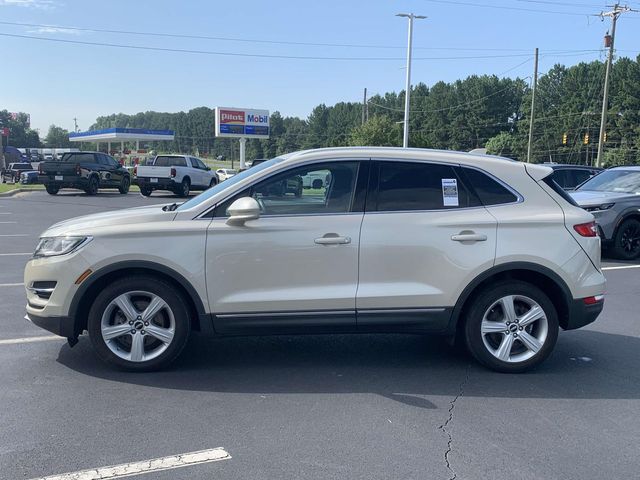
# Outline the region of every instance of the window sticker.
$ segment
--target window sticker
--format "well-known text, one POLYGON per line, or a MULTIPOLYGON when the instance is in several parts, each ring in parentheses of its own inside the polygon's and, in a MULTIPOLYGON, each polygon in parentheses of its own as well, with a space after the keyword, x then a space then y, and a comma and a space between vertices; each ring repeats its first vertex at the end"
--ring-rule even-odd
POLYGON ((446 208, 446 206, 459 206, 459 197, 458 192, 457 179, 448 179, 444 178, 441 180, 442 184, 443 204, 446 208))

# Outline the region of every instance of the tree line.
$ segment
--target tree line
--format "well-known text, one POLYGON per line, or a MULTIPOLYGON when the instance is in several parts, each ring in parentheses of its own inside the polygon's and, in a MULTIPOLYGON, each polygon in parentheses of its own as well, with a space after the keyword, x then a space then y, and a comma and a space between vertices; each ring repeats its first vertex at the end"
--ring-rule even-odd
MULTIPOLYGON (((531 107, 531 89, 528 79, 473 75, 454 82, 439 82, 430 87, 420 82, 411 91, 410 146, 417 147, 468 151, 475 148, 487 148, 489 152, 520 160, 526 160, 531 107)), ((592 61, 570 66, 556 65, 539 78, 534 119, 532 161, 589 164, 593 163, 597 147, 604 78, 604 62, 592 61)), ((247 159, 268 158, 301 149, 351 145, 398 146, 402 145, 402 126, 404 103, 404 91, 375 95, 368 100, 366 107, 360 102, 341 102, 331 106, 320 104, 314 108, 306 119, 282 116, 277 110, 271 114, 271 138, 262 140, 252 139, 247 144, 247 159)), ((150 111, 129 115, 120 113, 97 118, 91 129, 119 127, 175 130, 175 141, 151 143, 148 147, 156 150, 238 158, 238 142, 229 138, 214 138, 214 110, 207 107, 199 107, 186 112, 171 113, 150 111)), ((640 55, 634 60, 624 57, 617 60, 612 67, 608 123, 605 147, 605 165, 640 163, 640 55)), ((44 142, 59 142, 67 132, 53 125, 44 142)))

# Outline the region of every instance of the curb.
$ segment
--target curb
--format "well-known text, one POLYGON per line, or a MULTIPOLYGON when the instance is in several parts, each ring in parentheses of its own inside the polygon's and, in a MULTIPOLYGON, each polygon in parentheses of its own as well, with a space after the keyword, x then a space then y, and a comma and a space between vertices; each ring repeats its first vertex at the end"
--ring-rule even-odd
POLYGON ((9 197, 14 195, 18 193, 25 192, 42 191, 41 189, 23 188, 18 188, 5 192, 0 193, 0 198, 5 197, 9 197))

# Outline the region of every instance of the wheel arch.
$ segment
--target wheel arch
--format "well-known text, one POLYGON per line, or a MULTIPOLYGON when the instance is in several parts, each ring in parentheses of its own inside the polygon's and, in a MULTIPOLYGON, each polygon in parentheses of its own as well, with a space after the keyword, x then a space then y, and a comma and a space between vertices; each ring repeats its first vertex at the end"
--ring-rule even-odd
POLYGON ((573 297, 567 284, 558 274, 543 266, 526 262, 511 262, 492 267, 474 279, 462 292, 452 312, 451 331, 461 332, 465 319, 465 314, 478 294, 485 288, 491 284, 503 280, 521 280, 540 288, 549 298, 556 309, 560 325, 565 330, 569 324, 570 308, 570 303, 573 297))
POLYGON ((212 333, 213 329, 210 316, 206 311, 198 293, 190 282, 176 271, 168 267, 148 261, 126 261, 116 263, 103 268, 93 273, 83 282, 73 298, 69 310, 69 314, 74 320, 74 334, 79 335, 87 326, 87 320, 92 301, 104 286, 120 278, 138 274, 146 274, 162 278, 174 286, 181 292, 187 303, 190 313, 192 329, 204 333, 212 333))
POLYGON ((612 237, 613 240, 617 234, 620 227, 624 222, 630 219, 634 219, 640 221, 640 209, 632 208, 627 211, 622 213, 617 220, 615 226, 612 237))

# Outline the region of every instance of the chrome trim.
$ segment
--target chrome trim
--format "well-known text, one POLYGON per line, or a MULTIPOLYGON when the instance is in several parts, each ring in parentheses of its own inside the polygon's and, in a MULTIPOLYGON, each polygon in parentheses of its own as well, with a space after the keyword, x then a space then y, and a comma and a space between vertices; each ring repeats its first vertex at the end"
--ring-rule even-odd
POLYGON ((27 290, 38 295, 41 293, 46 294, 51 294, 55 290, 55 286, 54 288, 42 288, 26 287, 27 290))
POLYGON ((441 313, 447 310, 443 307, 436 308, 399 308, 377 309, 358 309, 357 313, 378 314, 397 313, 401 314, 408 313, 441 313))
POLYGON ((324 315, 330 316, 351 315, 355 315, 356 311, 355 310, 333 311, 321 311, 311 311, 289 312, 269 312, 251 313, 215 314, 216 317, 221 319, 228 318, 240 318, 253 317, 257 318, 264 317, 275 317, 273 316, 286 317, 311 316, 324 315))

